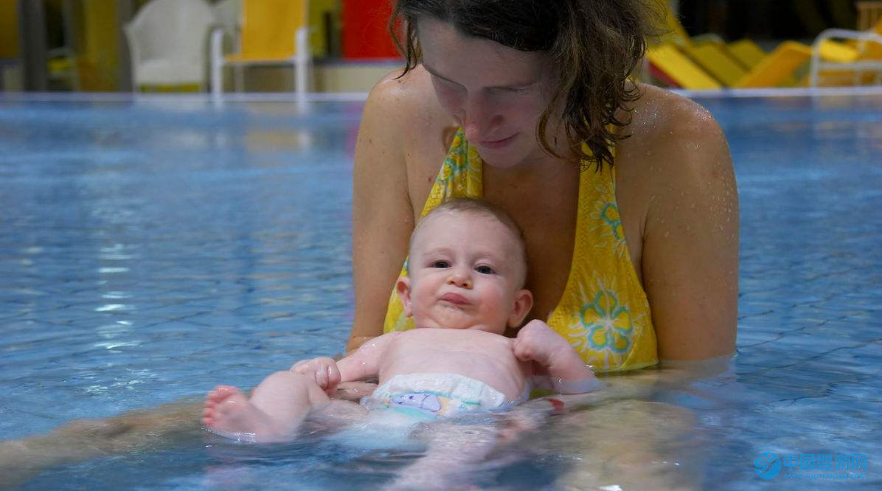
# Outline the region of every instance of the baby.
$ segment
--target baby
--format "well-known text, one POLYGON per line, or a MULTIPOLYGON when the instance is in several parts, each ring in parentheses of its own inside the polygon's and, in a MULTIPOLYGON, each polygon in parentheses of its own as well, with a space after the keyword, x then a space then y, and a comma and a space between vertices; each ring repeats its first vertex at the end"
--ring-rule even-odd
POLYGON ((532 294, 523 288, 526 277, 525 245, 514 221, 497 209, 477 200, 457 199, 446 202, 427 215, 414 230, 409 247, 408 274, 397 279, 396 289, 407 316, 412 316, 417 329, 378 336, 339 362, 327 357, 298 362, 289 371, 275 373, 261 382, 249 399, 235 387, 219 386, 207 395, 202 423, 214 432, 261 442, 292 440, 305 417, 330 405, 328 394, 340 383, 378 377, 380 383, 373 395, 363 400, 361 414, 379 410, 395 411, 423 421, 477 411, 502 411, 527 399, 532 386, 569 394, 588 392, 600 384, 568 342, 541 321, 530 321, 513 340, 502 335, 507 327, 518 327, 532 307, 532 294))

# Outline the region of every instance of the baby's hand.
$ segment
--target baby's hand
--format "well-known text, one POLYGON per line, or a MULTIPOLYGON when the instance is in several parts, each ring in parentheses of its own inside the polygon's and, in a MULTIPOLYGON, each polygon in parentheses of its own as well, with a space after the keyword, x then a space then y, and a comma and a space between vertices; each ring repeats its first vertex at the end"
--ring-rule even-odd
POLYGON ((540 387, 547 388, 566 394, 573 394, 589 392, 602 386, 594 375, 590 366, 586 365, 579 355, 568 342, 545 323, 534 319, 521 329, 516 339, 512 340, 512 348, 515 356, 520 360, 534 362, 534 382, 538 382, 540 387))
POLYGON ((538 320, 532 320, 519 331, 517 336, 512 342, 513 351, 515 356, 522 361, 534 361, 542 365, 549 365, 553 355, 557 350, 566 349, 571 349, 564 339, 549 327, 545 322, 538 320))
POLYGON ((292 366, 290 371, 304 375, 314 380, 318 386, 327 392, 332 392, 341 381, 341 375, 336 363, 332 358, 326 357, 321 357, 312 359, 300 361, 292 366))

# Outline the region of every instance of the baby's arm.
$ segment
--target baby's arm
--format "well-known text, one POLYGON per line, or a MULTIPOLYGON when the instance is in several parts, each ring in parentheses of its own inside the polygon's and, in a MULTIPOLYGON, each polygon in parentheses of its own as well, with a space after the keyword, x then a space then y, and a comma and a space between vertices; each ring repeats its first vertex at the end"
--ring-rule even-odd
POLYGON ((396 332, 392 332, 369 340, 363 344, 354 352, 337 362, 339 367, 343 382, 363 380, 379 376, 380 363, 387 355, 391 346, 395 339, 402 333, 396 332))
POLYGON ((541 376, 534 374, 534 380, 541 388, 548 388, 564 394, 575 394, 589 392, 602 386, 594 375, 590 367, 586 365, 576 351, 568 344, 566 340, 541 321, 533 320, 520 330, 516 339, 512 341, 513 352, 519 360, 534 362, 547 371, 547 375, 541 376))
POLYGON ((338 361, 326 357, 322 357, 302 361, 292 366, 291 370, 313 378, 318 385, 327 392, 333 391, 339 383, 361 380, 376 377, 379 373, 379 362, 384 356, 388 348, 398 333, 390 333, 371 339, 350 355, 345 357, 338 361))

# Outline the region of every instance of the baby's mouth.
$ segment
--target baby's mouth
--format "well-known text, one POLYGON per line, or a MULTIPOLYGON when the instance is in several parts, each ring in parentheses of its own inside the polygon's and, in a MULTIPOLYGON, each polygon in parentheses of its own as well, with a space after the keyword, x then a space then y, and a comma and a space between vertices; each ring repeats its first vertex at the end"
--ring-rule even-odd
POLYGON ((472 303, 465 297, 459 294, 448 292, 441 296, 439 300, 458 306, 466 306, 472 303))

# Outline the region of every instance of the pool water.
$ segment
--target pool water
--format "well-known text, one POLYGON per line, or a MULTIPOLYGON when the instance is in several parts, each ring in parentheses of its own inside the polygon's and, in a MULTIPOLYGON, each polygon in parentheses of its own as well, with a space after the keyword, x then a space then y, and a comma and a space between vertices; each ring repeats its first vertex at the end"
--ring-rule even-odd
MULTIPOLYGON (((352 154, 362 102, 238 101, 216 107, 203 98, 144 97, 136 99, 7 97, 0 97, 0 269, 0 441, 45 433, 78 418, 100 418, 183 399, 199 399, 218 382, 252 388, 266 375, 303 358, 342 352, 352 317, 350 238, 352 154)), ((485 489, 729 489, 878 488, 882 483, 882 214, 882 94, 698 98, 719 120, 729 138, 741 199, 741 275, 737 356, 723 373, 673 380, 674 369, 653 369, 607 379, 609 388, 544 419, 541 428, 461 473, 465 483, 485 489), (763 452, 772 452, 788 465, 803 455, 864 456, 865 467, 852 462, 849 471, 784 467, 778 476, 764 480, 753 467, 763 452)), ((380 489, 418 459, 420 451, 359 448, 314 435, 289 445, 237 446, 200 430, 196 429, 167 445, 57 465, 18 485, 18 489, 380 489)), ((13 483, 0 473, 0 485, 13 483)))

